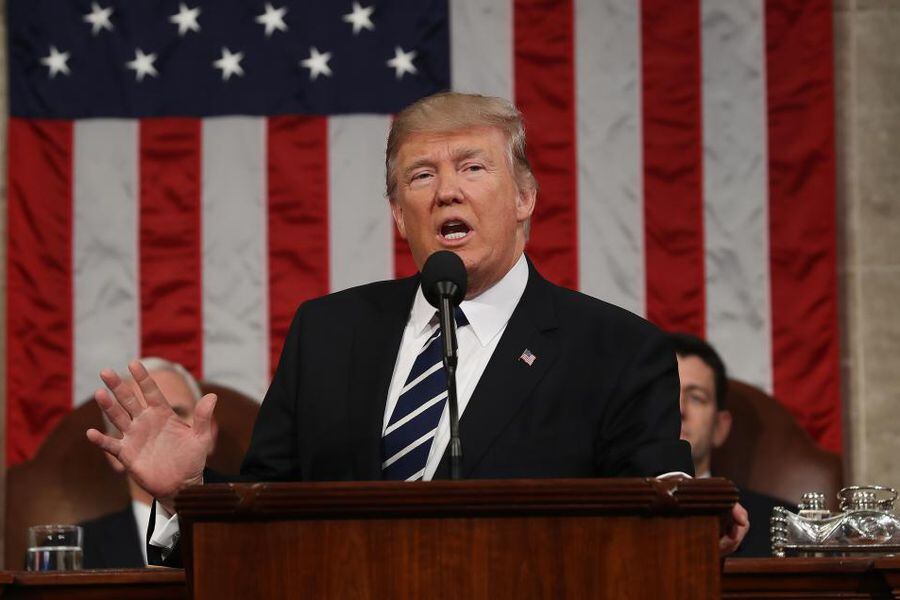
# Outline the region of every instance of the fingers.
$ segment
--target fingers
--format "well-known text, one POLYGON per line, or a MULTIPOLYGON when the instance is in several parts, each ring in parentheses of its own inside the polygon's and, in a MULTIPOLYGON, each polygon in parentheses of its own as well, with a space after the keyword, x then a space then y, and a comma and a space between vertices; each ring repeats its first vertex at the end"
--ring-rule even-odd
POLYGON ((749 530, 750 524, 748 512, 737 502, 732 508, 732 517, 733 523, 730 529, 725 535, 720 538, 719 543, 720 553, 724 555, 734 552, 740 545, 749 530))
POLYGON ((110 369, 104 369, 100 374, 101 379, 110 391, 119 405, 129 414, 131 418, 135 418, 144 409, 143 405, 135 393, 134 388, 126 382, 122 380, 114 370, 110 369))
POLYGON ((95 429, 91 428, 86 433, 88 440, 110 454, 118 458, 122 445, 121 441, 104 434, 95 429))
POLYGON ((208 435, 212 426, 212 417, 217 401, 217 396, 213 393, 204 395, 196 406, 194 414, 193 427, 198 435, 208 435))
POLYGON ((740 503, 736 503, 732 509, 732 516, 736 524, 747 527, 749 527, 749 516, 748 512, 740 503))
POLYGON ((134 360, 129 363, 128 368, 134 380, 140 388, 142 394, 147 402, 148 406, 154 407, 163 406, 168 407, 169 405, 156 383, 141 362, 137 360, 134 360))
POLYGON ((124 434, 126 433, 131 424, 131 417, 109 393, 106 389, 101 388, 96 391, 94 395, 95 400, 100 407, 115 427, 124 434))

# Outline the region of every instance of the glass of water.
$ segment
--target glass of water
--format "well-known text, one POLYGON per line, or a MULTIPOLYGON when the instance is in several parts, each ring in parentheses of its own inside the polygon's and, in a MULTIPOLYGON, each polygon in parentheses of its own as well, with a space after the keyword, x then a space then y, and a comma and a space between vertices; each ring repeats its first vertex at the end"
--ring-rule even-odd
POLYGON ((30 527, 28 531, 27 570, 32 571, 54 571, 77 570, 82 568, 82 545, 83 531, 80 526, 70 525, 38 525, 30 527))

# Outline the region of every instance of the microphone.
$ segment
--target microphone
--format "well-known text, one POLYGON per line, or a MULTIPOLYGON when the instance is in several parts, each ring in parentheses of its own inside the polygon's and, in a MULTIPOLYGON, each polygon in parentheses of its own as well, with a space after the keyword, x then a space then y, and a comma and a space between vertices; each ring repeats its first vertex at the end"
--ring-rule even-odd
POLYGON ((462 449, 459 434, 459 420, 455 373, 457 364, 457 352, 456 325, 453 308, 459 305, 465 296, 467 285, 467 274, 462 260, 453 252, 444 250, 433 253, 426 261, 421 273, 421 283, 424 296, 429 303, 438 309, 442 336, 443 356, 443 365, 447 377, 450 432, 450 476, 454 481, 461 478, 462 449))

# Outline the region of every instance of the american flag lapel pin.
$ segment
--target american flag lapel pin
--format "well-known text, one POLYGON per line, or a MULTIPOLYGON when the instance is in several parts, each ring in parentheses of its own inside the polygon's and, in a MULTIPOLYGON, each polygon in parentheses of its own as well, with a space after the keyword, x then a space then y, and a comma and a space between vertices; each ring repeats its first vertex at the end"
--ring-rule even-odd
POLYGON ((532 366, 537 357, 528 349, 526 348, 523 352, 519 358, 529 366, 532 366))

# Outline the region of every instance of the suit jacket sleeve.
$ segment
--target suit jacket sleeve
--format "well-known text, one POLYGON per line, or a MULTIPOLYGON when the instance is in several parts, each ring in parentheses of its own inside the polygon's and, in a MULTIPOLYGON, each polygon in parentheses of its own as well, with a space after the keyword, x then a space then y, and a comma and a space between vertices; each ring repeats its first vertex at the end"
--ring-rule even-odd
POLYGON ((675 354, 664 334, 651 325, 633 355, 621 370, 607 410, 601 422, 596 451, 599 473, 603 476, 656 476, 664 473, 678 471, 693 474, 693 467, 688 443, 680 439, 681 419, 679 401, 679 382, 675 354))
POLYGON ((300 332, 305 315, 304 305, 297 310, 286 338, 279 362, 268 391, 262 404, 254 427, 251 442, 241 468, 241 476, 233 479, 249 481, 282 481, 299 479, 299 460, 297 444, 297 398, 301 375, 302 353, 300 332))

